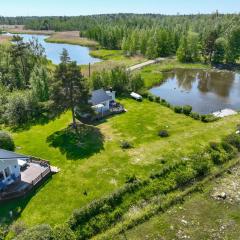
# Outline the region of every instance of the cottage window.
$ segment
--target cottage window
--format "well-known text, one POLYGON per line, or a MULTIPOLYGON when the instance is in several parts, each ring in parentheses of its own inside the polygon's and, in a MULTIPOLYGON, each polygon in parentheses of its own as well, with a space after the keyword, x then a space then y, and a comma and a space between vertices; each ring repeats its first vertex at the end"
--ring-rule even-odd
POLYGON ((3 171, 0 171, 0 182, 4 180, 4 176, 3 171))
POLYGON ((5 174, 6 178, 7 178, 11 175, 10 168, 8 167, 4 170, 5 174))

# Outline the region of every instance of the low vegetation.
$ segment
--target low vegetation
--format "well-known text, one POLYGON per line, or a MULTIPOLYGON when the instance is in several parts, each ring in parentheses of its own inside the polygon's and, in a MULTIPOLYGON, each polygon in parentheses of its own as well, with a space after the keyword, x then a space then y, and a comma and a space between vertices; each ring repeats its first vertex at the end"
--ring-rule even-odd
POLYGON ((0 149, 4 149, 6 150, 13 151, 15 150, 15 146, 14 142, 12 138, 8 133, 1 131, 0 132, 0 149))
POLYGON ((57 32, 50 35, 51 36, 45 39, 46 42, 55 43, 65 43, 69 44, 85 46, 90 47, 94 47, 94 48, 98 46, 98 44, 96 41, 90 40, 86 38, 81 38, 78 31, 69 31, 65 32, 57 32))
POLYGON ((239 218, 237 215, 239 208, 238 194, 236 190, 236 185, 233 185, 238 182, 239 166, 232 168, 223 174, 212 180, 202 187, 200 192, 196 192, 185 198, 184 202, 177 205, 165 212, 156 216, 132 229, 123 233, 116 237, 117 240, 124 239, 136 240, 139 239, 160 239, 164 237, 167 240, 175 238, 204 239, 237 239, 240 228, 240 223, 239 218), (226 194, 224 198, 221 197, 222 193, 226 194))

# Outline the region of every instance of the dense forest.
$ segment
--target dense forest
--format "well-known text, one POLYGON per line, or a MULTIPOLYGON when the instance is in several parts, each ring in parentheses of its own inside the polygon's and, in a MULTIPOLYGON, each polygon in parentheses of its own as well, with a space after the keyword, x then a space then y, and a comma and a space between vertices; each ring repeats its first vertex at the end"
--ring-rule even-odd
POLYGON ((193 62, 201 60, 207 62, 216 64, 223 63, 235 63, 238 59, 240 55, 240 27, 239 29, 240 18, 240 14, 221 14, 217 13, 202 15, 181 15, 171 16, 147 14, 143 15, 127 14, 117 14, 69 17, 49 17, 7 18, 1 18, 0 23, 4 24, 25 24, 26 28, 38 30, 53 30, 57 31, 74 30, 80 31, 80 36, 89 38, 98 41, 105 49, 122 49, 126 55, 130 55, 141 54, 149 58, 165 57, 177 54, 179 60, 183 62, 193 62))
MULTIPOLYGON (((178 15, 174 16, 154 15, 117 14, 69 17, 32 17, 0 18, 0 24, 24 24, 27 29, 64 31, 69 30, 78 30, 81 36, 96 40, 106 49, 122 49, 124 53, 129 56, 138 54, 151 58, 163 57, 177 55, 178 60, 182 62, 201 62, 216 64, 234 64, 238 62, 240 55, 240 15, 234 14, 221 14, 217 13, 206 15, 178 15)), ((55 115, 65 109, 73 107, 69 103, 81 102, 80 95, 70 91, 71 86, 77 89, 86 89, 104 87, 114 87, 120 92, 140 89, 143 85, 143 81, 140 76, 129 76, 124 69, 116 69, 111 72, 95 73, 92 77, 91 82, 83 80, 84 78, 77 70, 79 66, 69 61, 66 51, 62 57, 62 64, 53 69, 49 69, 49 64, 44 54, 44 49, 34 40, 27 44, 19 38, 14 39, 15 44, 0 46, 0 105, 1 122, 17 125, 25 123, 30 120, 37 119, 41 116, 55 115), (66 83, 65 78, 74 79, 71 83, 66 83), (127 83, 119 82, 115 79, 121 79, 127 83)), ((84 99, 86 103, 87 95, 83 90, 84 99)))

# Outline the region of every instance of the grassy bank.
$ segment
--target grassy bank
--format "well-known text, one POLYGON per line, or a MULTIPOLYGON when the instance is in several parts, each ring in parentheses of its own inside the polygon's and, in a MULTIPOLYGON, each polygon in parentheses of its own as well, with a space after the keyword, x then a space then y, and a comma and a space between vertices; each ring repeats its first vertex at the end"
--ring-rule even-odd
POLYGON ((60 118, 42 125, 32 126, 28 129, 12 133, 17 146, 20 152, 50 160, 51 164, 60 168, 61 172, 53 177, 50 181, 37 192, 27 198, 11 202, 0 206, 1 221, 9 219, 8 211, 13 210, 14 214, 18 214, 19 219, 31 225, 47 222, 53 225, 66 221, 74 209, 82 207, 91 201, 110 193, 123 185, 128 175, 135 175, 141 178, 148 177, 151 172, 160 170, 177 159, 183 158, 194 152, 201 150, 211 141, 217 141, 231 132, 239 121, 239 115, 223 119, 217 122, 206 124, 192 119, 183 115, 176 114, 171 110, 158 104, 147 101, 140 103, 127 99, 121 101, 128 111, 127 113, 111 118, 95 127, 83 137, 83 141, 81 147, 72 143, 71 138, 62 131, 70 122, 71 118, 70 113, 63 114, 60 118), (127 152, 120 148, 120 140, 129 140, 135 147, 127 152), (167 126, 171 136, 166 139, 158 138, 158 131, 167 126), (162 164, 161 159, 165 159, 166 163, 162 164))
POLYGON ((189 64, 181 63, 175 59, 165 59, 167 60, 161 62, 157 64, 151 65, 143 68, 140 72, 145 82, 146 88, 150 88, 161 83, 163 79, 163 73, 166 72, 170 71, 177 68, 192 69, 211 69, 211 67, 210 65, 200 64, 202 63, 189 64))
POLYGON ((56 32, 52 34, 51 35, 51 36, 44 40, 47 42, 52 43, 63 43, 68 44, 85 46, 95 48, 99 45, 97 42, 86 38, 81 38, 78 31, 70 31, 66 32, 56 32))

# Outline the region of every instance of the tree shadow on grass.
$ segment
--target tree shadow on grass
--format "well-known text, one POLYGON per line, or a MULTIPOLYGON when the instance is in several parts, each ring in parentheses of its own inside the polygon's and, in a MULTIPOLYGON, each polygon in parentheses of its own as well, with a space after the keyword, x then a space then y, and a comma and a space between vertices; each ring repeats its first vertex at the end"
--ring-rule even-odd
POLYGON ((88 125, 81 124, 77 126, 77 131, 71 127, 69 127, 60 131, 56 132, 48 137, 47 140, 51 147, 59 148, 62 154, 66 154, 67 160, 77 160, 83 158, 89 157, 96 153, 100 152, 103 148, 104 137, 98 128, 88 125))

